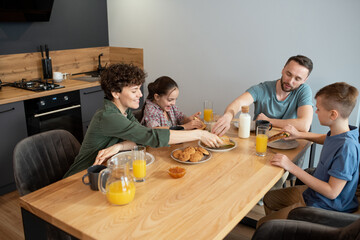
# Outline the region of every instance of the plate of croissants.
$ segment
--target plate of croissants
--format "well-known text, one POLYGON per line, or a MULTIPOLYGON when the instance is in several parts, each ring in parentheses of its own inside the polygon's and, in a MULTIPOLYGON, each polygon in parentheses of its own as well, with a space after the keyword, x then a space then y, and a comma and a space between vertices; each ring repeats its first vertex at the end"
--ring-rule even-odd
POLYGON ((185 147, 176 149, 172 151, 171 156, 172 159, 178 162, 186 164, 196 164, 203 163, 211 159, 212 155, 211 152, 208 151, 204 148, 200 147, 196 147, 188 146, 190 147, 185 147))

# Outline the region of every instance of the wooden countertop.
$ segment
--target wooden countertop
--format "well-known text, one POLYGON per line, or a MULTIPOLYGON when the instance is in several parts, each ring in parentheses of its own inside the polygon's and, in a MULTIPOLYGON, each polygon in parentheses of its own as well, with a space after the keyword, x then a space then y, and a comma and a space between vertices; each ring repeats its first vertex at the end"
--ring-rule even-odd
POLYGON ((65 86, 64 88, 38 92, 31 91, 29 90, 25 90, 9 86, 3 86, 0 92, 0 105, 20 101, 47 96, 62 93, 78 90, 101 85, 97 82, 91 82, 69 79, 68 79, 56 84, 59 84, 65 86))

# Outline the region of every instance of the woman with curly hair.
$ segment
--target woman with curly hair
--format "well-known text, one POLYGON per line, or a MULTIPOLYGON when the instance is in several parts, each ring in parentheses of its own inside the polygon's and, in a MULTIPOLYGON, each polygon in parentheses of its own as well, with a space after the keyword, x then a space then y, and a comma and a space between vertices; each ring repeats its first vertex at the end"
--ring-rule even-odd
POLYGON ((202 130, 182 131, 177 131, 166 129, 152 129, 141 125, 133 115, 130 109, 137 109, 139 106, 139 101, 142 94, 140 88, 145 80, 145 74, 143 70, 138 67, 127 64, 114 64, 105 69, 101 74, 101 86, 105 94, 104 106, 95 113, 91 121, 82 144, 80 151, 64 178, 81 171, 94 164, 100 164, 119 151, 132 149, 137 144, 153 147, 161 147, 173 144, 197 140, 200 140, 211 147, 218 147, 222 142, 219 137, 214 134, 202 130))

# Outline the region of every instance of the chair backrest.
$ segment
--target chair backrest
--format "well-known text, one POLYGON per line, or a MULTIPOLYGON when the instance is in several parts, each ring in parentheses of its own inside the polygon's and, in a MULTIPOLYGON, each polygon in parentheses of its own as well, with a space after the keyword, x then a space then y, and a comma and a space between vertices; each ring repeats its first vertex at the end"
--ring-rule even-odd
POLYGON ((143 113, 142 109, 138 109, 140 110, 135 110, 132 112, 134 116, 138 121, 140 124, 143 117, 143 113))
POLYGON ((67 171, 73 162, 80 149, 80 144, 72 134, 64 130, 52 130, 28 137, 20 141, 15 147, 13 157, 13 163, 15 180, 17 188, 21 196, 25 195, 59 180, 63 178, 63 176, 67 171))

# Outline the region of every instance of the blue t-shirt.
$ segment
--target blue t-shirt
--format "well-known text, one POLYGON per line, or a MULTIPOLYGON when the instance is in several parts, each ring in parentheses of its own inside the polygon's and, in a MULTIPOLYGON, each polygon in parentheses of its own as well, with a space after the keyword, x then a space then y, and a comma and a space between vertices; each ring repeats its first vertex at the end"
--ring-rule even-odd
POLYGON ((332 200, 309 188, 304 191, 303 195, 306 205, 326 209, 344 212, 352 212, 356 210, 358 206, 358 201, 355 195, 359 178, 360 145, 359 142, 359 131, 355 126, 350 126, 350 131, 340 134, 334 136, 330 136, 330 130, 328 133, 323 146, 320 157, 320 160, 313 176, 328 183, 330 176, 347 181, 343 189, 336 199, 332 200))
POLYGON ((283 101, 279 101, 276 96, 276 84, 277 80, 273 81, 267 81, 251 87, 246 91, 250 93, 254 100, 255 109, 254 110, 254 121, 260 113, 264 113, 267 117, 271 118, 280 119, 293 119, 297 118, 297 109, 301 106, 308 105, 313 106, 312 101, 312 92, 310 87, 306 84, 302 84, 297 90, 291 91, 287 98, 283 101))

